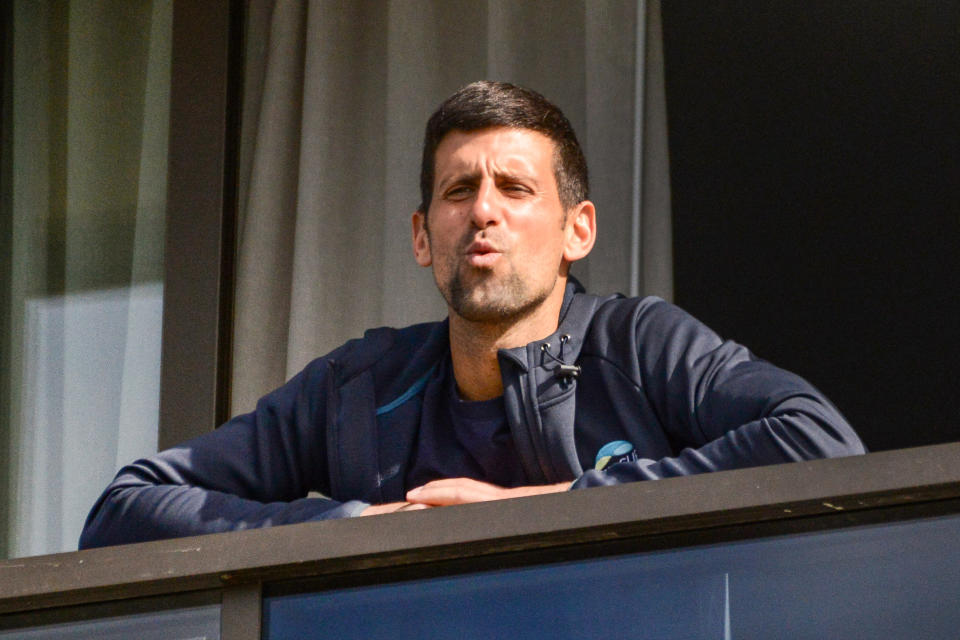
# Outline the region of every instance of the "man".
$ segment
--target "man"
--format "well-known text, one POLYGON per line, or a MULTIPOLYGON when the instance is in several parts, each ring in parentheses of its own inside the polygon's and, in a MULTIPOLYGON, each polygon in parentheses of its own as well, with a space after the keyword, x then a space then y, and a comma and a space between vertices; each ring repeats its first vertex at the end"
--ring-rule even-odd
POLYGON ((662 300, 588 296, 568 274, 570 264, 588 255, 596 237, 596 212, 587 197, 587 166, 570 124, 556 107, 534 92, 504 83, 478 82, 463 88, 441 105, 427 124, 421 174, 422 203, 412 218, 414 256, 421 266, 430 267, 449 309, 448 320, 400 329, 376 329, 315 361, 285 385, 262 399, 254 412, 235 418, 214 432, 122 469, 91 511, 79 546, 86 547, 490 500, 750 466, 863 453, 859 439, 838 412, 804 380, 754 358, 743 346, 724 341, 684 312, 662 300), (330 497, 306 497, 311 490, 330 497))

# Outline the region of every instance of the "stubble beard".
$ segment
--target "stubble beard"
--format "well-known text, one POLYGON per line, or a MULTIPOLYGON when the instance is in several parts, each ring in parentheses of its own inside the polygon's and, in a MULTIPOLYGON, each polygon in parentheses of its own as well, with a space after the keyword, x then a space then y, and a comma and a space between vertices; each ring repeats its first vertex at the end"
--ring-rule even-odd
POLYGON ((511 269, 510 273, 495 283, 496 276, 492 272, 478 273, 477 282, 471 285, 466 283, 462 269, 454 269, 444 286, 439 283, 441 292, 452 310, 461 317, 471 322, 494 324, 503 324, 513 322, 529 315, 549 297, 551 289, 546 287, 538 291, 530 291, 528 285, 515 270, 511 269))
MULTIPOLYGON (((513 265, 509 264, 509 272, 504 276, 498 277, 491 269, 477 268, 459 263, 459 258, 476 237, 476 232, 472 230, 464 234, 457 244, 446 280, 441 281, 437 272, 437 264, 434 262, 434 278, 440 292, 451 310, 460 317, 470 322, 502 325, 512 323, 529 315, 549 297, 555 283, 536 291, 531 291, 529 283, 524 280, 513 265)), ((502 243, 495 238, 490 238, 486 232, 481 232, 480 236, 502 247, 502 243)), ((427 228, 428 242, 432 243, 429 226, 427 228)), ((508 256, 504 255, 504 259, 509 261, 508 256)))

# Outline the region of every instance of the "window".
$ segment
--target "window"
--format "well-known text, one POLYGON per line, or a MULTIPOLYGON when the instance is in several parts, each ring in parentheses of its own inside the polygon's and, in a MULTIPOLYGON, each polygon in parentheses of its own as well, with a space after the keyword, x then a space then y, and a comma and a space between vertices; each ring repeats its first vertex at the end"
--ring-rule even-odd
POLYGON ((0 479, 0 501, 6 508, 0 541, 9 555, 22 556, 74 549, 86 510, 121 463, 156 452, 159 396, 170 62, 172 8, 169 2, 23 2, 14 2, 9 10, 9 66, 5 66, 3 244, 10 269, 3 281, 3 392, 0 435, 4 474, 0 479))

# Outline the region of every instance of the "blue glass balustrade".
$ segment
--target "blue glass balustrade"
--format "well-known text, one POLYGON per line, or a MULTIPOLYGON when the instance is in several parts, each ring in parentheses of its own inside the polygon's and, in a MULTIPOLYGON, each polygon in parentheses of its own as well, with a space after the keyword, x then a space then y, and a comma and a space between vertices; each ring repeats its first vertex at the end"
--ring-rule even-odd
POLYGON ((389 638, 393 640, 436 638, 548 638, 552 640, 595 638, 910 638, 948 638, 960 634, 960 515, 679 549, 600 558, 566 563, 483 572, 337 590, 272 597, 264 599, 264 639, 273 640, 312 638, 389 638))
POLYGON ((220 605, 208 605, 102 618, 90 620, 46 625, 30 628, 23 628, 0 632, 0 640, 190 640, 220 640, 220 605))

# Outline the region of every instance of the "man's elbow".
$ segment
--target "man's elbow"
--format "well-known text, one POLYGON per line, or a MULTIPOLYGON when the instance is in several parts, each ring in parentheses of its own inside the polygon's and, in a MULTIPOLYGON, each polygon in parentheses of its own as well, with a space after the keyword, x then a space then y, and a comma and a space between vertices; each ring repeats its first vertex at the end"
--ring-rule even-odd
POLYGON ((93 506, 86 520, 78 542, 78 550, 147 541, 160 537, 152 533, 152 528, 140 518, 136 517, 137 505, 135 504, 141 492, 148 488, 140 486, 109 486, 93 506))
POLYGON ((803 411, 779 416, 779 420, 785 429, 784 435, 789 434, 788 439, 792 441, 797 460, 846 457, 866 453, 866 448, 853 428, 839 413, 834 411, 817 412, 803 411))
POLYGON ((91 510, 86 520, 78 542, 78 549, 81 550, 114 545, 122 542, 111 541, 109 521, 109 515, 115 508, 114 502, 117 489, 108 489, 98 500, 91 510))

